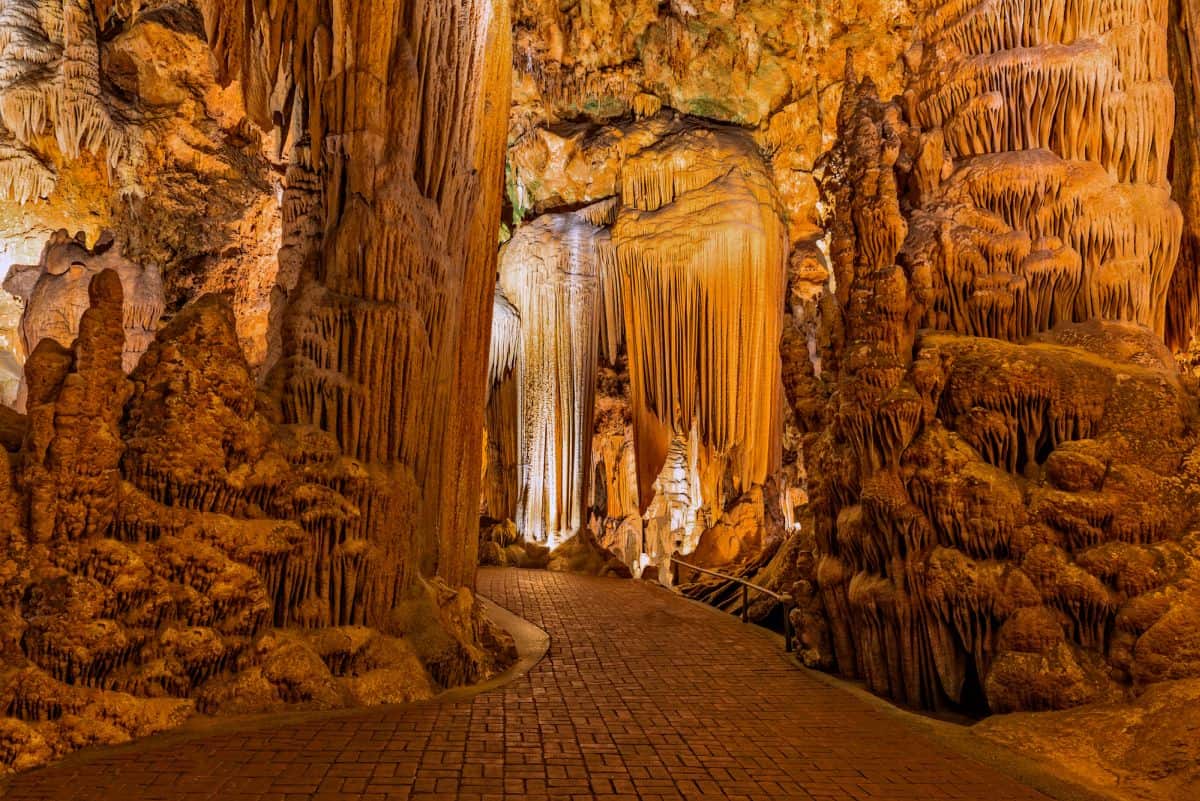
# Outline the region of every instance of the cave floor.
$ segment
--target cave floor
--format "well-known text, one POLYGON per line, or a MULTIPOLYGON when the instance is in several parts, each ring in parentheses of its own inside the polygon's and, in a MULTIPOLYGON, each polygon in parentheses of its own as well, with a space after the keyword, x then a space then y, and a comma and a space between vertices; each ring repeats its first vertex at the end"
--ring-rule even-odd
POLYGON ((778 637, 644 583, 511 569, 482 569, 479 592, 544 629, 551 636, 550 651, 531 671, 503 687, 468 700, 305 716, 285 724, 246 726, 233 719, 211 732, 186 738, 149 738, 129 746, 85 753, 54 766, 15 777, 0 793, 8 801, 35 799, 103 801, 303 801, 377 801, 606 799, 612 801, 699 799, 806 801, 813 799, 973 799, 998 801, 1048 797, 928 736, 886 709, 793 665, 784 655, 778 637))

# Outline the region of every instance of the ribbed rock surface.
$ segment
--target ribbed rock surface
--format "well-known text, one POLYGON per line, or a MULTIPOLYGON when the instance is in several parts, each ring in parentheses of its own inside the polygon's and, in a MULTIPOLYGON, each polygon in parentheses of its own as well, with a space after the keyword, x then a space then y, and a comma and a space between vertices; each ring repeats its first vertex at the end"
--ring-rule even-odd
POLYGON ((928 3, 922 18, 923 64, 902 104, 880 102, 868 81, 848 96, 840 115, 840 143, 823 165, 833 211, 831 252, 837 291, 829 299, 822 373, 788 383, 794 410, 814 432, 806 444, 815 537, 805 585, 816 589, 823 622, 802 603, 809 659, 865 679, 874 690, 914 705, 1001 711, 1062 708, 1107 699, 1200 671, 1184 632, 1199 560, 1194 520, 1196 400, 1160 339, 1181 224, 1165 180, 1173 114, 1166 68, 1166 4, 1010 3, 928 3), (812 392, 827 397, 824 413, 807 413, 812 392))

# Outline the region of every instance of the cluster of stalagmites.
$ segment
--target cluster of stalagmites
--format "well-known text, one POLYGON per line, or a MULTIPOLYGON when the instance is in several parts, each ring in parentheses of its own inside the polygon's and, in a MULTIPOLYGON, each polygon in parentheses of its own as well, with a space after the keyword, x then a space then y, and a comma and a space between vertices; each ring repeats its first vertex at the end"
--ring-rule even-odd
POLYGON ((160 332, 130 377, 124 371, 122 282, 116 270, 103 270, 90 283, 90 301, 71 349, 44 338, 28 360, 28 415, 7 412, 2 431, 8 455, 1 472, 4 558, 0 589, 4 633, 0 648, 0 771, 26 768, 87 744, 116 742, 176 725, 193 714, 263 711, 298 705, 314 708, 397 702, 430 697, 438 688, 475 680, 495 669, 502 645, 480 617, 471 594, 435 580, 415 582, 382 617, 369 615, 381 586, 398 584, 403 566, 353 525, 373 501, 373 484, 364 464, 343 455, 332 437, 316 428, 274 423, 238 344, 232 311, 222 299, 210 295, 183 310, 160 332))
POLYGON ((825 323, 818 372, 798 345, 783 374, 794 413, 806 427, 811 526, 772 566, 795 584, 804 651, 810 662, 864 679, 873 690, 916 706, 987 711, 1057 709, 1121 697, 1161 681, 1200 675, 1200 532, 1195 513, 1200 481, 1196 399, 1160 338, 1181 220, 1165 186, 1170 97, 1162 89, 1165 3, 1025 3, 932 3, 924 25, 924 62, 911 91, 897 103, 879 102, 869 80, 848 93, 839 116, 839 144, 822 164, 830 205, 834 291, 821 302, 825 323))
POLYGON ((760 152, 745 133, 665 112, 622 129, 598 132, 574 154, 544 148, 538 136, 517 147, 514 159, 546 177, 528 201, 536 208, 558 203, 583 204, 578 210, 546 213, 518 227, 501 253, 497 310, 492 346, 495 414, 489 427, 489 485, 506 482, 516 489, 488 491, 486 512, 497 518, 512 517, 524 538, 554 547, 592 525, 601 543, 638 570, 677 551, 694 552, 702 532, 719 520, 724 503, 762 484, 777 463, 781 405, 777 343, 782 321, 786 232, 779 200, 760 152), (559 162, 566 157, 599 165, 580 186, 583 174, 559 162))

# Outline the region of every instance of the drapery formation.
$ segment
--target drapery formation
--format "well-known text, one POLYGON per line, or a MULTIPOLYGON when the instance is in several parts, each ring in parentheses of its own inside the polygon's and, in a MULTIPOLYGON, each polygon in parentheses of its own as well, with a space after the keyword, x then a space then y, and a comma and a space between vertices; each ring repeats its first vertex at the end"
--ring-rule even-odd
MULTIPOLYGON (((518 528, 530 539, 557 542, 581 529, 589 494, 606 527, 626 524, 649 512, 655 523, 626 561, 648 554, 656 560, 680 547, 689 553, 703 530, 720 516, 723 502, 765 481, 779 460, 781 407, 779 341, 781 336, 787 236, 781 206, 762 156, 746 133, 665 115, 634 126, 608 169, 615 177, 579 196, 588 203, 572 213, 547 214, 517 229, 501 258, 500 285, 521 316, 519 338, 497 328, 492 360, 497 372, 515 341, 521 396, 518 415, 506 425, 520 429, 518 528), (605 394, 598 419, 592 410, 599 356, 609 364, 628 364, 628 383, 607 388, 630 396, 632 444, 627 441, 624 398, 605 394), (627 487, 630 468, 636 465, 636 483, 627 487), (669 496, 650 508, 660 491, 669 496)), ((507 436, 502 422, 489 428, 493 442, 507 436)))
POLYGON ((363 516, 338 536, 337 557, 355 561, 362 585, 344 590, 363 594, 371 617, 385 613, 417 572, 436 573, 454 585, 472 582, 479 490, 478 437, 482 427, 510 65, 507 4, 493 0, 369 0, 353 3, 346 0, 208 0, 203 4, 209 37, 225 79, 241 81, 248 112, 263 127, 277 127, 292 164, 285 194, 285 264, 297 277, 286 298, 281 355, 274 381, 285 421, 314 424, 333 434, 344 452, 360 460, 374 478, 363 516))
POLYGON ((518 310, 521 320, 517 360, 517 434, 519 485, 515 524, 528 540, 554 546, 577 534, 586 522, 599 335, 599 274, 600 252, 607 242, 607 232, 576 213, 546 215, 519 229, 500 255, 499 285, 518 310))
POLYGON ((926 2, 921 24, 924 64, 906 98, 909 116, 929 133, 920 157, 924 184, 931 189, 948 173, 948 180, 929 197, 912 223, 920 269, 914 272, 914 289, 923 307, 921 325, 1004 339, 1018 339, 1064 322, 1103 318, 1141 322, 1162 335, 1166 327, 1167 291, 1177 259, 1182 218, 1171 197, 1167 174, 1175 113, 1166 50, 1168 0, 1125 0, 1113 3, 1053 0, 974 3, 956 1, 926 2))
POLYGON ((644 512, 653 498, 653 484, 663 469, 673 436, 686 438, 695 426, 704 452, 701 462, 728 461, 736 492, 761 483, 778 462, 780 385, 778 345, 782 324, 786 235, 774 188, 749 140, 730 131, 693 128, 676 133, 627 160, 621 173, 620 202, 612 228, 612 268, 604 272, 604 310, 619 310, 629 359, 641 506, 644 512))

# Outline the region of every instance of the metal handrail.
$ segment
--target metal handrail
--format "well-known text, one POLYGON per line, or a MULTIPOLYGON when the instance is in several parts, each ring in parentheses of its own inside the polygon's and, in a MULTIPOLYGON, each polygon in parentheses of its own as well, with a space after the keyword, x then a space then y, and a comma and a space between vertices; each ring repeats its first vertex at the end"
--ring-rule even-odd
POLYGON ((785 650, 790 654, 793 650, 793 633, 790 613, 795 604, 794 598, 782 593, 778 593, 744 579, 732 575, 693 565, 671 557, 671 567, 676 583, 679 583, 678 565, 690 570, 729 581, 735 582, 741 586, 742 601, 741 612, 741 619, 744 624, 748 622, 749 591, 753 590, 780 602, 783 607, 785 650))

